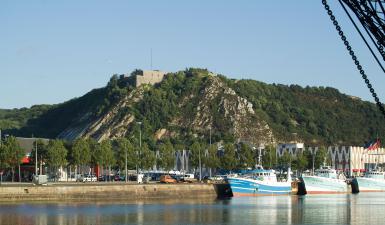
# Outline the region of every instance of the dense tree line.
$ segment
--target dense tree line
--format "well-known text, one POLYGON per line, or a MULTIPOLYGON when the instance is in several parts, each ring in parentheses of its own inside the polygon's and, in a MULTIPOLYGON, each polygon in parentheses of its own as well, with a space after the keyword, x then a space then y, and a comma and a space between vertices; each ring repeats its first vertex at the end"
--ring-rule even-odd
MULTIPOLYGON (((106 173, 110 174, 112 170, 119 171, 124 173, 127 159, 127 169, 133 170, 139 169, 144 171, 158 169, 169 171, 174 169, 176 155, 176 151, 185 150, 189 150, 189 155, 190 169, 194 170, 198 173, 200 165, 212 171, 218 172, 219 170, 229 172, 244 169, 254 168, 258 158, 258 153, 256 149, 244 143, 225 143, 222 149, 218 151, 217 144, 209 145, 204 140, 196 138, 192 141, 190 145, 183 145, 175 140, 167 139, 157 142, 154 149, 150 149, 147 143, 143 143, 142 147, 136 146, 133 141, 126 138, 120 138, 112 141, 106 140, 98 143, 92 139, 78 139, 71 143, 68 143, 61 140, 51 140, 47 143, 41 140, 37 140, 34 144, 38 150, 38 167, 44 166, 48 168, 48 172, 56 177, 60 168, 65 167, 72 166, 75 170, 77 174, 84 173, 90 173, 92 167, 99 166, 102 173, 106 173), (157 150, 158 156, 155 155, 157 150)), ((262 152, 261 156, 264 167, 282 170, 286 170, 289 166, 293 169, 301 172, 312 167, 312 156, 309 152, 305 151, 296 156, 292 156, 286 153, 281 157, 277 158, 274 146, 268 146, 262 152)), ((11 170, 13 181, 15 176, 15 171, 20 164, 25 153, 20 147, 15 137, 10 136, 4 141, 0 147, 0 170, 11 170)), ((315 156, 315 162, 314 167, 317 168, 326 160, 326 150, 323 147, 315 156)), ((31 151, 31 164, 35 165, 35 151, 31 151)))

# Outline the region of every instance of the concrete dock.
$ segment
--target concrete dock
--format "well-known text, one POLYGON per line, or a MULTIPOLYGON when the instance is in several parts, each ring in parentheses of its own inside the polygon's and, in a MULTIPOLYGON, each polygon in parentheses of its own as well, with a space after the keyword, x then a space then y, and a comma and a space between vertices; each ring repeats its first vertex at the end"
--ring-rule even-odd
POLYGON ((66 183, 55 183, 43 186, 36 186, 29 184, 4 184, 0 185, 0 201, 36 201, 71 200, 115 200, 113 199, 122 200, 149 199, 150 198, 167 198, 171 199, 178 198, 194 198, 201 197, 214 198, 223 195, 227 189, 225 184, 205 184, 201 183, 193 184, 162 184, 158 183, 148 184, 105 183, 87 183, 83 184, 75 183, 70 184, 66 183))

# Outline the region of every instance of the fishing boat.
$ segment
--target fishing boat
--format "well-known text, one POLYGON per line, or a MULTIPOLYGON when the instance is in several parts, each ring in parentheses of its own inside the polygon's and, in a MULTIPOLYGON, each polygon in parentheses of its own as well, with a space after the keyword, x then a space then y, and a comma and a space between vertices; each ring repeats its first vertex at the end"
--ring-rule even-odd
POLYGON ((385 191, 385 172, 383 171, 377 170, 373 170, 371 171, 367 171, 364 175, 363 177, 357 177, 355 178, 357 182, 359 191, 362 192, 368 192, 385 191))
POLYGON ((346 181, 346 177, 342 173, 337 175, 337 171, 329 166, 323 166, 319 169, 315 170, 314 175, 303 175, 300 179, 300 185, 298 185, 298 195, 311 194, 322 194, 343 193, 348 193, 348 185, 346 181))
POLYGON ((258 160, 258 164, 256 164, 255 169, 251 170, 244 170, 237 174, 229 175, 227 178, 227 182, 229 183, 234 196, 246 196, 269 195, 280 195, 291 194, 291 176, 290 167, 288 168, 288 172, 287 181, 278 181, 275 171, 271 169, 267 170, 262 167, 261 162, 261 148, 259 148, 258 160))
POLYGON ((280 195, 291 194, 291 180, 290 178, 286 181, 283 182, 277 181, 277 177, 274 170, 269 170, 263 169, 262 165, 257 165, 255 170, 242 171, 240 174, 233 175, 227 177, 228 182, 232 190, 234 196, 246 196, 269 195, 280 195))

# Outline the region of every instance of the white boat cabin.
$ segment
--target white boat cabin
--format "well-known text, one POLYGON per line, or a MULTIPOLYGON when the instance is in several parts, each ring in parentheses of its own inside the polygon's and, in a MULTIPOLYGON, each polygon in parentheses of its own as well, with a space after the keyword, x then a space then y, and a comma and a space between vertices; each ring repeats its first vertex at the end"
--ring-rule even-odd
POLYGON ((334 169, 333 169, 329 166, 323 166, 319 169, 315 170, 315 176, 323 177, 328 178, 336 179, 338 178, 337 173, 338 172, 334 169))
POLYGON ((253 170, 243 171, 241 174, 245 177, 254 179, 259 180, 273 182, 277 182, 277 179, 276 174, 274 170, 267 170, 263 169, 263 167, 257 164, 256 169, 253 170))

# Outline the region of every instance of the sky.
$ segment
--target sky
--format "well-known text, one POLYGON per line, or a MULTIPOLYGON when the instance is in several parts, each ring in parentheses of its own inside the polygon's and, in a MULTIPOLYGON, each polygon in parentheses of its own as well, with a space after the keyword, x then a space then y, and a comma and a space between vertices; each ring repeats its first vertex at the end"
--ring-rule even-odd
MULTIPOLYGON (((47 0, 22 1, 2 0, 0 4, 0 107, 5 109, 28 107, 37 104, 53 104, 63 102, 75 97, 80 97, 92 89, 104 86, 112 75, 129 73, 135 69, 151 69, 151 48, 153 69, 174 72, 190 67, 206 68, 212 71, 237 79, 252 79, 268 83, 297 84, 304 86, 330 86, 338 89, 343 93, 372 101, 370 94, 359 74, 319 0, 273 1, 231 0, 196 0, 192 1, 168 0, 114 1, 82 0, 51 1, 47 0)), ((385 81, 385 76, 376 64, 346 16, 336 1, 328 1, 332 8, 381 100, 385 100, 385 91, 381 86, 385 81)))

